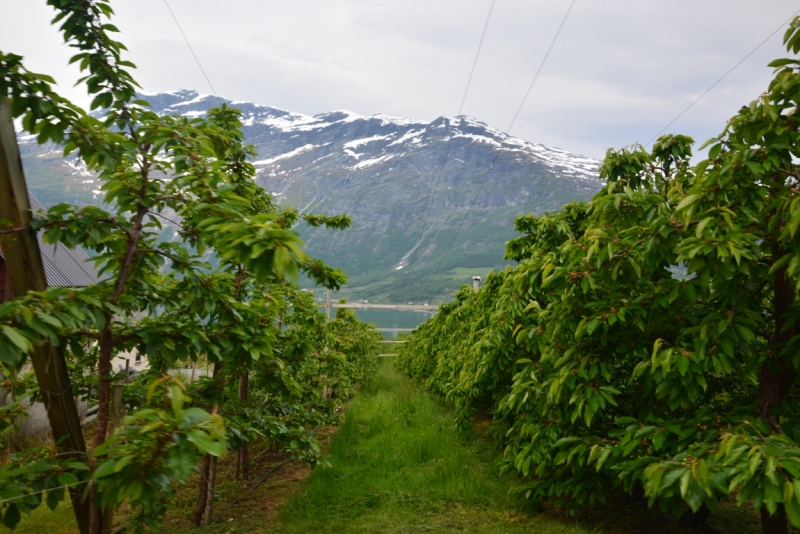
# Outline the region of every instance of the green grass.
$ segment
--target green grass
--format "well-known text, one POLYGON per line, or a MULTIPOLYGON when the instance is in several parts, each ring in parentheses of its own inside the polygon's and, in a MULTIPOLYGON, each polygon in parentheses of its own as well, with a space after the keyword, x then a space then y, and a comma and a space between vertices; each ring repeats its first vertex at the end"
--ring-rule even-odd
POLYGON ((455 433, 448 413, 429 396, 417 390, 411 382, 399 374, 388 360, 384 360, 375 378, 349 406, 346 421, 333 440, 328 456, 331 466, 313 470, 302 493, 294 496, 283 508, 274 531, 287 534, 304 532, 387 533, 436 532, 578 534, 590 532, 581 527, 539 516, 532 517, 518 511, 508 493, 511 481, 499 477, 497 466, 478 441, 455 433))
MULTIPOLYGON (((759 518, 750 506, 737 507, 733 502, 720 503, 705 529, 689 531, 655 509, 647 509, 620 496, 606 504, 582 510, 578 522, 559 515, 544 513, 533 515, 523 510, 526 506, 508 495, 516 479, 497 475, 499 455, 486 440, 453 431, 453 421, 446 407, 431 396, 418 390, 413 383, 395 370, 390 359, 383 359, 375 377, 349 405, 345 422, 336 433, 326 456, 331 467, 316 467, 308 478, 298 463, 283 468, 241 504, 227 512, 223 520, 210 527, 196 529, 187 523, 194 505, 194 483, 173 504, 164 528, 164 534, 323 533, 346 534, 399 533, 556 534, 682 534, 715 532, 721 534, 760 534, 759 518)), ((42 506, 24 518, 14 534, 70 534, 77 531, 69 504, 64 502, 53 512, 42 506)), ((240 496, 251 483, 233 482, 231 456, 223 459, 217 506, 218 513, 234 496, 240 496)), ((253 466, 256 473, 266 472, 267 465, 253 466)))
MULTIPOLYGON (((47 506, 43 504, 29 514, 23 514, 21 521, 13 532, 16 534, 73 534, 77 532, 77 526, 71 505, 67 499, 58 505, 55 510, 51 511, 47 506)), ((0 532, 10 532, 7 528, 0 524, 0 532)))

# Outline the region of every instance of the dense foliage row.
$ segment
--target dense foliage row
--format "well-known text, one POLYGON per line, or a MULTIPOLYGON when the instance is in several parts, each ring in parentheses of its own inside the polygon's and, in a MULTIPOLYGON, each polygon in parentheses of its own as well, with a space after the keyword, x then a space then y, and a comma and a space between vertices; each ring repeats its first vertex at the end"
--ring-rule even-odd
MULTIPOLYGON (((567 205, 561 213, 518 217, 515 227, 522 235, 507 244, 507 257, 520 263, 490 276, 477 294, 465 287, 438 315, 414 332, 398 364, 411 375, 453 401, 464 424, 479 410, 491 411, 505 443, 507 467, 523 477, 522 491, 529 497, 571 506, 604 501, 615 488, 645 495, 651 504, 681 515, 687 508, 699 518, 731 495, 760 509, 765 532, 786 532, 786 516, 800 526, 800 397, 797 390, 800 259, 800 110, 800 62, 794 58, 774 61, 775 75, 767 91, 732 118, 720 136, 708 142, 708 158, 690 166, 692 139, 678 135, 661 136, 649 152, 640 146, 608 152, 599 172, 606 185, 590 202, 567 205)), ((788 50, 796 55, 800 48, 800 19, 795 20, 785 35, 788 50)))
MULTIPOLYGON (((336 420, 336 408, 374 368, 380 335, 343 310, 330 322, 315 308, 312 297, 294 284, 298 271, 327 288, 337 288, 346 281, 345 274, 305 255, 294 227, 301 218, 309 225, 341 230, 350 226, 350 217, 305 214, 274 204, 271 196, 255 182, 252 147, 245 145, 238 111, 222 105, 203 118, 158 115, 136 96, 136 84, 128 70, 134 66, 120 57, 126 47, 112 39, 111 7, 102 0, 49 0, 67 44, 79 52, 73 59, 87 75, 81 80, 93 97, 90 114, 57 95, 51 78, 26 71, 19 56, 0 52, 0 104, 42 143, 59 142, 66 154, 76 153, 96 175, 106 199, 103 207, 57 205, 32 221, 47 242, 91 250, 105 280, 87 288, 51 288, 43 292, 15 291, 19 298, 0 306, 0 370, 8 379, 3 387, 16 393, 16 401, 0 410, 0 424, 11 429, 24 411, 21 401, 49 400, 51 393, 38 388, 41 369, 26 373, 29 356, 46 342, 55 347, 50 358, 64 359, 69 369, 69 386, 60 394, 97 397, 98 411, 91 444, 84 448, 82 436, 56 436, 56 448, 27 451, 0 468, 0 507, 5 525, 13 528, 23 513, 46 501, 52 508, 69 492, 81 532, 99 534, 112 528, 114 509, 126 501, 133 509, 129 527, 157 529, 173 490, 198 468, 202 471, 195 522, 211 520, 216 458, 229 449, 237 450, 237 465, 246 479, 249 467, 249 444, 261 438, 303 460, 315 463, 320 450, 310 430, 336 420), (130 383, 110 367, 113 356, 132 350, 148 356, 149 369, 130 383), (212 375, 187 384, 167 371, 202 359, 211 364, 212 375), (128 414, 121 425, 111 419, 112 395, 116 383, 126 383, 122 400, 128 414), (165 222, 177 231, 170 239, 162 226, 165 222)), ((0 220, 0 240, 14 240, 16 232, 32 231, 0 220)), ((61 415, 55 407, 47 406, 51 423, 61 415)))

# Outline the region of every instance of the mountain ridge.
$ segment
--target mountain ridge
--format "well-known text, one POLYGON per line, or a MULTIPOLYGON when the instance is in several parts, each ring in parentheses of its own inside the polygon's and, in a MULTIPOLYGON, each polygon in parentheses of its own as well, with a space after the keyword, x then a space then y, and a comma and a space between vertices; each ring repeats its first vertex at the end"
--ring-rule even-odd
MULTIPOLYGON (((481 274, 492 268, 502 268, 504 243, 513 236, 513 218, 520 213, 553 211, 572 200, 588 200, 602 185, 597 175, 599 161, 510 136, 469 116, 441 117, 428 121, 378 114, 366 116, 340 109, 312 116, 250 102, 233 101, 187 89, 140 93, 156 112, 202 117, 207 110, 224 102, 241 110, 246 141, 256 147, 257 180, 281 203, 291 204, 303 212, 348 213, 354 218, 353 228, 341 233, 298 226, 309 253, 345 270, 351 279, 342 296, 394 302, 446 300, 472 273, 481 274), (437 268, 463 221, 463 227, 438 273, 437 268), (431 204, 424 237, 419 238, 431 204)), ((33 190, 46 206, 59 202, 96 203, 102 200, 94 178, 74 156, 65 159, 51 146, 38 146, 31 136, 20 136, 20 147, 33 190)))

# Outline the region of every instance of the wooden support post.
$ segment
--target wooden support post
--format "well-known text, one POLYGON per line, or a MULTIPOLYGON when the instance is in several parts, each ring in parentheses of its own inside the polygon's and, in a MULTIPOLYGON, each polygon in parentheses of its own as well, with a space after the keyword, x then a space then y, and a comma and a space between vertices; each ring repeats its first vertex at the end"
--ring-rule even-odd
MULTIPOLYGON (((19 298, 31 291, 44 291, 48 286, 35 232, 30 226, 32 217, 26 182, 24 176, 8 99, 3 97, 0 101, 0 219, 11 226, 22 230, 0 236, 0 245, 3 249, 8 273, 14 293, 19 298)), ((62 453, 73 453, 83 461, 86 456, 86 448, 65 359, 49 342, 44 341, 35 346, 30 356, 54 439, 62 453)), ((70 488, 72 505, 81 534, 89 534, 89 502, 82 497, 82 487, 70 488)))
POLYGON ((331 318, 331 306, 332 290, 327 288, 326 293, 326 312, 327 318, 330 322, 331 318))

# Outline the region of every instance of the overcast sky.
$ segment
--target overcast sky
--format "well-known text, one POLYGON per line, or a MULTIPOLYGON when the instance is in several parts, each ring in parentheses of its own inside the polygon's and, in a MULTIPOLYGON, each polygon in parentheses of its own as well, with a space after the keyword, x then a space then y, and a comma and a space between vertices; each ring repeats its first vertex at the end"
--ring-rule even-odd
MULTIPOLYGON (((252 101, 307 114, 344 109, 367 115, 377 113, 425 119, 457 113, 492 0, 168 0, 218 94, 234 100, 252 101)), ((600 159, 607 148, 647 141, 800 8, 798 0, 578 0, 511 134, 600 159)), ((506 130, 568 7, 571 0, 497 0, 463 113, 506 130)), ((211 93, 163 0, 115 0, 115 22, 137 68, 135 76, 144 89, 154 91, 188 88, 211 93)), ((22 54, 29 69, 54 75, 65 95, 84 105, 89 101, 81 90, 72 88, 78 70, 65 65, 72 53, 49 23, 52 13, 43 0, 0 0, 0 12, 13 14, 0 31, 0 51, 22 54)), ((669 129, 703 140, 719 132, 728 118, 766 88, 771 72, 766 63, 783 56, 782 29, 669 129)))

